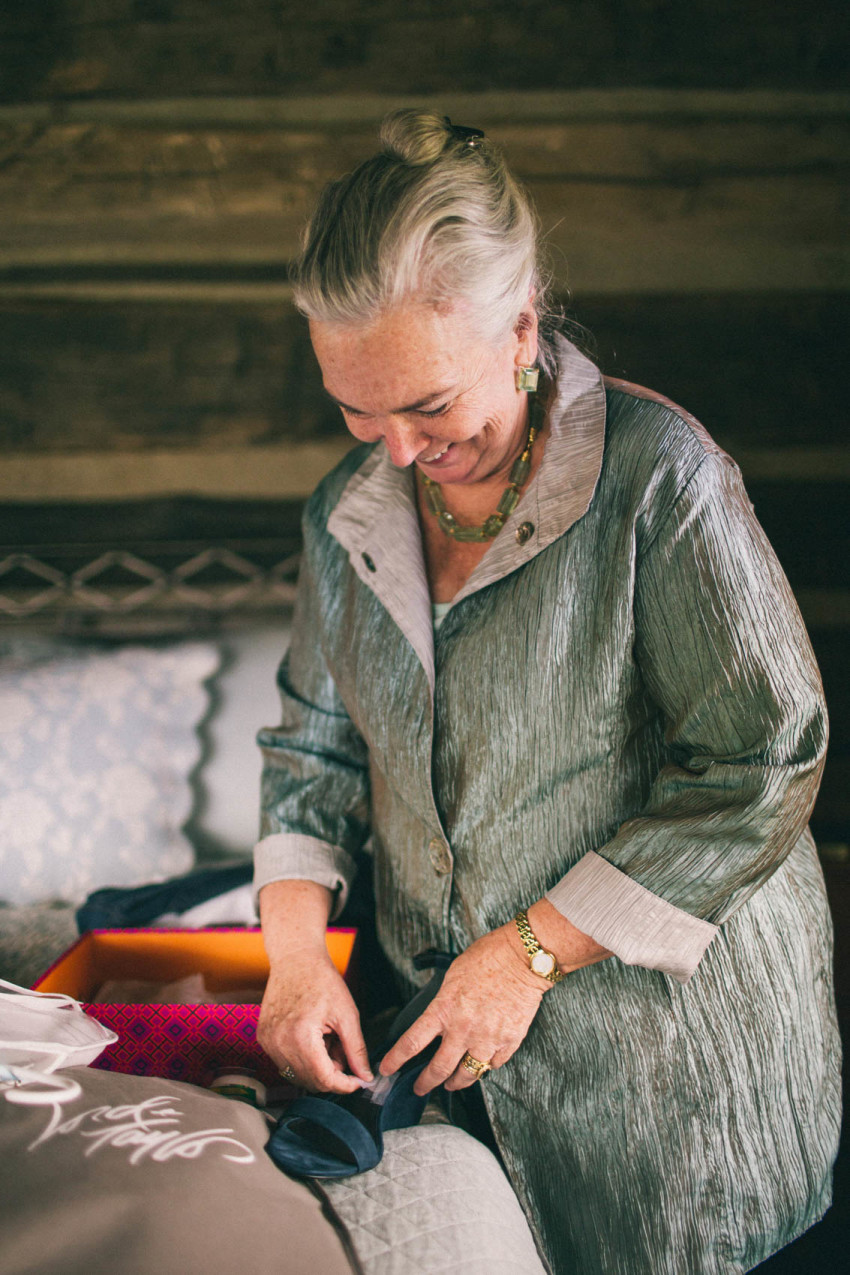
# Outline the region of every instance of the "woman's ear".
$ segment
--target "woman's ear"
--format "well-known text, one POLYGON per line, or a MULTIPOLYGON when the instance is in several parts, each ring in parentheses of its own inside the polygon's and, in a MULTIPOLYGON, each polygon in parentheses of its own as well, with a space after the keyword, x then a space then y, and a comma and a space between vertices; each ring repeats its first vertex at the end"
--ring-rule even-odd
POLYGON ((521 311, 514 328, 514 332, 517 342, 517 349, 516 356, 518 366, 533 366, 537 359, 538 349, 538 317, 530 298, 528 305, 521 311))

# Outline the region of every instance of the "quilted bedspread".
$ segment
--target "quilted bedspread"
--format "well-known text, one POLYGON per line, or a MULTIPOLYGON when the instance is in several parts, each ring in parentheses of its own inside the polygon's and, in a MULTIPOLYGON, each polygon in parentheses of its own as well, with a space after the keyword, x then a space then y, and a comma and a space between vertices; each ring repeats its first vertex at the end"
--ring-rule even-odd
POLYGON ((503 1171, 491 1151, 462 1130, 440 1122, 387 1133, 384 1158, 376 1168, 360 1176, 322 1184, 334 1208, 348 1228, 355 1249, 368 1275, 445 1275, 462 1271, 467 1275, 543 1275, 544 1268, 521 1208, 503 1171))

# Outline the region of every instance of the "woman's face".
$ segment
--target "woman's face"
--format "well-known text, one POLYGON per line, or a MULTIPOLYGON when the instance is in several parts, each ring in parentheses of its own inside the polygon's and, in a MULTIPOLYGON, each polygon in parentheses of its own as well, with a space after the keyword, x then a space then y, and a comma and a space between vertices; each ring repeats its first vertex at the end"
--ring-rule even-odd
POLYGON ((527 424, 527 394, 516 389, 515 369, 535 363, 537 351, 537 320, 531 305, 515 332, 497 348, 474 335, 466 312, 459 306, 438 308, 413 302, 389 312, 370 325, 357 326, 310 321, 310 331, 326 390, 342 411, 348 429, 359 441, 374 442, 384 438, 392 463, 401 468, 414 464, 439 484, 470 484, 507 475, 525 440, 527 424))

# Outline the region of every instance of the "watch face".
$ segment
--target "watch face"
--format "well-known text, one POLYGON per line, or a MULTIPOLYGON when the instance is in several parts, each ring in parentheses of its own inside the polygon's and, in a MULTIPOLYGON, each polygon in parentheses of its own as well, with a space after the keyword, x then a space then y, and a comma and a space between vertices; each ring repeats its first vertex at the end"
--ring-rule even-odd
POLYGON ((532 970, 537 974, 542 976, 547 977, 554 971, 556 962, 552 954, 540 949, 531 959, 530 965, 532 970))

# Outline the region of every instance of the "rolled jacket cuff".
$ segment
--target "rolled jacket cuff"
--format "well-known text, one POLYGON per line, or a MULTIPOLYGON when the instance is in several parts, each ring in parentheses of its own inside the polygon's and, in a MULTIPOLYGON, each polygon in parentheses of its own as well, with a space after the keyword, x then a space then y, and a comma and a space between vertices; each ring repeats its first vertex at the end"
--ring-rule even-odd
POLYGON ((310 880, 327 887, 335 896, 330 921, 335 920, 343 910, 357 868, 350 855, 343 849, 310 836, 293 833, 276 833, 262 838, 254 848, 254 872, 253 891, 256 907, 259 893, 264 886, 278 880, 310 880))
POLYGON ((595 852, 589 852, 546 894, 546 898, 576 927, 625 963, 660 970, 682 984, 688 981, 719 928, 678 908, 640 884, 595 852))

